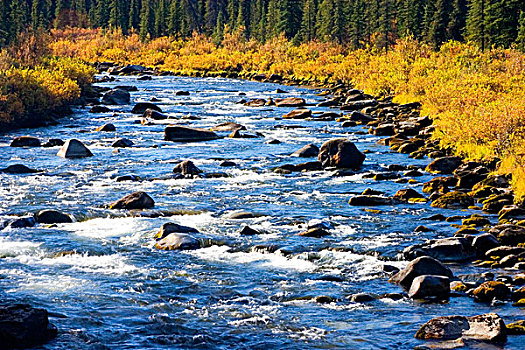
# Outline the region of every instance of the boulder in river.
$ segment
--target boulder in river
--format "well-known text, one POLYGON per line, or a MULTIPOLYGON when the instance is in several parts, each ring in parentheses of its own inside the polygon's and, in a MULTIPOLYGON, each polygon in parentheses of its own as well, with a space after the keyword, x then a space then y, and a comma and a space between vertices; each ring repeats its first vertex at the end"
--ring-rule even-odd
POLYGON ((415 336, 417 339, 430 340, 453 340, 457 339, 483 341, 488 342, 497 342, 495 343, 505 342, 507 337, 506 332, 506 327, 504 321, 496 314, 490 313, 471 317, 457 316, 443 316, 432 319, 423 325, 417 332, 415 336))
POLYGON ((49 323, 48 312, 44 309, 34 308, 29 305, 23 304, 15 304, 7 306, 0 306, 0 343, 2 349, 14 349, 29 348, 42 345, 51 340, 57 336, 57 330, 55 326, 49 323))
POLYGON ((149 209, 154 207, 155 203, 153 199, 145 192, 136 192, 126 196, 110 205, 110 209, 125 209, 129 210, 142 209, 149 209))
POLYGON ((108 107, 99 105, 96 105, 91 108, 89 112, 92 113, 107 113, 111 111, 108 107))
POLYGON ((106 105, 125 105, 130 103, 131 101, 131 96, 129 92, 123 89, 114 89, 105 93, 102 99, 102 103, 106 105))
POLYGON ((81 142, 75 139, 71 139, 66 142, 59 151, 57 155, 61 157, 70 159, 81 158, 92 157, 93 155, 89 149, 81 142))
POLYGON ((183 175, 197 175, 203 172, 199 169, 192 161, 186 160, 176 165, 174 169, 173 170, 174 173, 179 173, 183 175))
POLYGON ((266 105, 267 101, 264 99, 253 99, 249 101, 244 103, 245 106, 256 107, 262 107, 266 105))
POLYGON ((190 227, 170 222, 168 223, 163 224, 159 231, 155 236, 156 239, 162 239, 173 233, 195 234, 200 233, 197 229, 190 227))
POLYGON ((452 279, 453 275, 450 269, 437 260, 427 256, 423 256, 425 257, 420 257, 410 262, 404 269, 400 271, 390 278, 390 282, 399 284, 406 289, 410 288, 414 279, 419 276, 426 275, 433 275, 446 276, 452 279))
POLYGON ((18 174, 31 174, 40 172, 40 170, 32 169, 24 165, 20 164, 15 164, 7 167, 3 169, 0 169, 0 173, 11 174, 13 175, 18 174))
POLYGON ((442 157, 437 159, 436 159, 427 166, 426 171, 437 174, 452 174, 462 163, 462 159, 459 157, 442 157))
POLYGON ((187 234, 183 233, 172 233, 161 239, 156 242, 155 247, 160 250, 190 250, 199 249, 201 246, 200 242, 195 238, 187 234))
POLYGON ((476 299, 483 302, 491 302, 495 299, 500 300, 504 300, 509 298, 511 293, 509 288, 506 285, 506 284, 500 281, 488 281, 483 283, 473 291, 473 294, 476 299))
POLYGON ((321 238, 330 235, 330 232, 320 227, 316 227, 300 233, 297 235, 304 237, 321 238))
POLYGON ((472 243, 472 247, 473 247, 478 257, 479 256, 480 257, 485 255, 485 253, 491 249, 498 247, 500 244, 495 236, 489 233, 484 233, 486 234, 482 234, 475 237, 472 243))
POLYGON ((349 205, 356 206, 372 206, 391 205, 392 203, 392 199, 388 197, 373 195, 357 195, 352 197, 351 197, 349 201, 349 205))
POLYGON ((416 299, 436 298, 439 299, 448 299, 450 292, 450 281, 449 277, 445 276, 433 275, 422 275, 415 278, 412 283, 408 293, 409 297, 416 299))
POLYGON ((309 109, 302 108, 300 109, 295 109, 291 111, 283 116, 284 119, 304 119, 311 118, 312 116, 312 111, 309 109))
POLYGON ((293 153, 292 156, 299 157, 307 158, 310 157, 318 157, 319 152, 319 148, 316 145, 312 144, 308 144, 300 149, 293 153))
POLYGON ((175 142, 194 142, 214 140, 218 139, 219 137, 217 134, 209 130, 193 128, 181 126, 168 126, 165 130, 165 140, 175 142))
POLYGON ((393 197, 395 199, 406 202, 413 199, 422 199, 425 197, 413 189, 402 189, 397 192, 393 197))
POLYGON ((248 236, 258 235, 262 233, 261 232, 246 225, 239 231, 240 236, 241 235, 248 236))
POLYGON ((115 148, 126 148, 131 147, 134 145, 133 141, 130 140, 126 138, 121 138, 114 141, 111 146, 115 148))
POLYGON ((455 192, 450 192, 445 194, 441 196, 433 202, 432 202, 431 206, 434 207, 448 209, 456 209, 467 208, 470 206, 474 205, 474 199, 467 194, 457 191, 453 191, 455 192))
POLYGON ((142 116, 143 120, 143 123, 144 125, 144 121, 148 121, 148 119, 159 120, 163 120, 171 118, 167 115, 155 110, 150 109, 146 109, 143 114, 142 116))
POLYGON ((227 122, 218 125, 212 128, 212 131, 225 132, 235 131, 240 130, 246 130, 246 126, 233 122, 227 122))
POLYGON ((97 128, 95 131, 100 132, 114 132, 116 131, 116 127, 111 123, 107 123, 109 124, 106 124, 97 128))
POLYGON ((61 212, 56 210, 42 210, 33 215, 37 223, 44 224, 69 223, 72 223, 73 221, 70 215, 61 212))
POLYGON ((145 113, 148 109, 161 113, 163 112, 161 108, 154 104, 149 102, 138 102, 133 108, 131 112, 131 113, 136 114, 141 114, 145 113))
POLYGON ((41 143, 39 139, 31 136, 19 136, 21 137, 17 137, 11 142, 10 147, 41 147, 41 143))
POLYGON ((306 101, 302 98, 292 97, 288 97, 290 98, 280 99, 275 99, 275 105, 278 107, 301 107, 306 105, 306 101))
POLYGON ((358 150, 354 143, 344 138, 330 140, 324 143, 321 148, 317 159, 322 163, 323 167, 330 167, 343 168, 358 169, 363 163, 366 157, 365 155, 358 150))

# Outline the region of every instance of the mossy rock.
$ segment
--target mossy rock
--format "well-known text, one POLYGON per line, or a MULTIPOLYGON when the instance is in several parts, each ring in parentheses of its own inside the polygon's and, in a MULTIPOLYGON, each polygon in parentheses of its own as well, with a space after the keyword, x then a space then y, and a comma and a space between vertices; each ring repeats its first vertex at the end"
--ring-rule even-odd
POLYGON ((469 226, 482 227, 488 225, 490 225, 490 221, 488 218, 479 216, 473 216, 473 217, 463 220, 462 223, 465 226, 469 226))
POLYGON ((476 266, 481 267, 491 267, 496 263, 495 261, 487 260, 488 261, 483 261, 479 263, 476 264, 476 266))
POLYGON ((516 302, 512 304, 513 306, 518 307, 525 307, 525 299, 521 299, 516 302))
POLYGON ((459 230, 454 233, 455 236, 462 235, 475 235, 479 234, 479 231, 473 227, 461 227, 459 230))
POLYGON ((505 283, 498 281, 488 281, 483 283, 473 291, 473 295, 477 300, 485 302, 490 302, 495 299, 503 300, 507 299, 510 295, 510 290, 505 283))
POLYGON ((447 193, 440 197, 431 204, 432 207, 447 209, 452 209, 467 208, 474 204, 474 199, 467 194, 457 191, 447 193))
POLYGON ((512 335, 525 335, 525 320, 521 320, 516 322, 508 324, 506 327, 507 329, 507 334, 512 335))
POLYGON ((491 186, 484 186, 482 187, 477 189, 470 192, 468 194, 474 198, 482 199, 480 198, 486 198, 494 194, 495 189, 491 186))
POLYGON ((450 283, 450 289, 456 292, 465 292, 469 289, 468 288, 463 282, 459 281, 455 281, 450 283))

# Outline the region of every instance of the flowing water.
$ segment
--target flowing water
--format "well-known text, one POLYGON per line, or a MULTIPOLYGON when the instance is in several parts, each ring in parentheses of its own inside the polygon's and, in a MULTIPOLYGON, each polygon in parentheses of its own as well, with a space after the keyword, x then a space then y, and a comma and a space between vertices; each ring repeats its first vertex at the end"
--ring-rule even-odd
MULTIPOLYGON (((44 349, 153 349, 198 348, 234 349, 281 348, 409 349, 423 343, 413 338, 419 326, 434 316, 458 314, 467 316, 496 311, 508 322, 518 319, 522 311, 507 304, 495 306, 474 303, 470 298, 452 297, 448 303, 419 303, 406 298, 395 301, 386 297, 366 304, 350 302, 348 296, 361 292, 381 294, 401 291, 400 287, 388 283, 382 265, 405 266, 395 257, 405 247, 428 239, 451 236, 454 230, 449 223, 423 220, 433 214, 468 215, 472 212, 433 209, 429 204, 405 204, 381 207, 379 213, 347 205, 349 197, 370 187, 391 195, 407 185, 388 181, 377 182, 362 175, 383 170, 387 164, 427 165, 428 160, 414 160, 376 144, 379 139, 360 127, 342 128, 334 121, 292 121, 279 119, 291 108, 254 108, 235 103, 241 99, 298 96, 313 104, 322 100, 315 90, 236 80, 169 77, 154 77, 152 81, 137 81, 135 77, 124 77, 101 86, 134 85, 140 89, 132 94, 133 103, 157 98, 163 111, 173 117, 195 116, 200 120, 178 118, 176 124, 207 128, 229 121, 245 125, 249 133, 262 132, 265 138, 243 139, 226 138, 207 142, 179 144, 163 141, 164 125, 139 125, 137 116, 129 113, 132 106, 116 106, 111 113, 91 114, 83 107, 56 126, 0 134, 0 168, 20 163, 46 172, 34 175, 0 175, 0 221, 44 209, 57 209, 74 215, 75 223, 19 229, 7 228, 0 231, 0 299, 5 302, 26 302, 53 312, 52 322, 59 328, 59 336, 44 349), (309 142, 320 146, 325 140, 346 136, 361 150, 369 150, 363 169, 353 176, 334 177, 329 170, 281 175, 271 170, 279 165, 306 161, 288 156, 309 142), (201 237, 215 243, 194 251, 159 251, 154 248, 154 234, 167 221, 197 228, 201 237), (59 148, 10 148, 12 138, 28 134, 41 138, 80 139, 92 150, 94 158, 67 161, 55 155, 59 148), (104 206, 134 191, 146 191, 157 202, 153 214, 163 213, 168 217, 132 217, 124 212, 108 210, 104 206), (227 178, 169 179, 175 163, 189 158, 204 172, 226 172, 227 178), (297 236, 308 226, 320 222, 330 228, 331 235, 321 239, 297 236), (134 140, 135 146, 116 153, 110 145, 118 136, 134 140), (239 210, 260 214, 254 219, 233 220, 228 217, 239 210), (238 231, 246 224, 266 234, 242 237, 238 231), (118 128, 114 133, 93 132, 95 128, 111 121, 118 128), (137 174, 142 182, 115 182, 117 175, 137 174), (324 304, 314 301, 317 296, 330 296, 336 301, 324 304), (419 224, 434 229, 427 233, 412 233, 419 224), (222 160, 232 160, 238 165, 231 168, 219 167, 222 160), (189 90, 190 96, 175 96, 178 90, 189 90), (265 144, 269 139, 280 139, 280 144, 265 144), (288 94, 276 94, 276 88, 284 89, 288 94)), ((486 271, 460 265, 451 267, 457 275, 486 271)), ((520 349, 519 338, 510 338, 506 349, 520 349)), ((408 186, 421 192, 421 184, 432 177, 428 174, 417 179, 421 183, 408 186)), ((313 111, 330 111, 316 106, 313 111)))

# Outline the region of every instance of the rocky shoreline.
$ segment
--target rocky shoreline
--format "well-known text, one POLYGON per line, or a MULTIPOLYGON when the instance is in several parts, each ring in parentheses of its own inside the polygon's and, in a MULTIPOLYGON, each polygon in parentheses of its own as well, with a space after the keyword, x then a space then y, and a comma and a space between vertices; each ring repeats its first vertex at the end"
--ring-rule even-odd
MULTIPOLYGON (((414 103, 401 105, 393 103, 391 98, 378 98, 342 85, 328 87, 323 94, 326 98, 318 107, 329 107, 342 112, 317 113, 300 98, 243 100, 238 102, 254 108, 263 106, 292 107, 296 109, 284 115, 282 119, 321 120, 338 122, 343 127, 363 126, 373 135, 384 137, 380 142, 393 150, 418 159, 426 157, 433 159, 425 169, 399 164, 389 164, 386 171, 365 174, 377 181, 394 181, 398 183, 417 184, 417 178, 425 172, 440 175, 423 184, 423 194, 409 187, 389 196, 372 188, 349 199, 349 205, 370 208, 398 203, 431 203, 431 207, 440 208, 477 210, 482 214, 448 217, 433 214, 428 220, 455 222, 462 220, 453 237, 433 240, 409 247, 399 254, 401 258, 412 261, 402 271, 385 263, 384 274, 401 287, 399 296, 434 302, 465 296, 485 304, 512 303, 517 307, 525 306, 525 275, 518 272, 525 269, 525 209, 515 204, 508 176, 494 175, 495 163, 470 162, 453 155, 452 150, 443 150, 431 136, 434 130, 431 119, 420 115, 420 104, 414 103), (453 275, 446 263, 469 264, 486 267, 488 271, 476 281, 464 281, 453 275), (498 214, 498 223, 493 226, 490 215, 498 214)), ((429 321, 417 333, 415 337, 455 342, 440 345, 461 347, 473 340, 503 344, 508 334, 525 334, 524 321, 506 325, 498 315, 485 314, 476 317, 450 316, 429 321)), ((273 169, 275 173, 286 175, 296 171, 304 172, 323 169, 333 172, 333 176, 345 176, 357 173, 366 156, 366 151, 360 152, 352 142, 342 139, 332 139, 319 147, 311 145, 297 151, 294 157, 318 159, 300 164, 289 164, 273 169)), ((241 124, 217 125, 215 131, 178 126, 166 126, 164 140, 173 142, 204 141, 218 139, 217 130, 231 132, 229 137, 237 138, 259 137, 245 131, 241 124)), ((171 223, 163 226, 156 237, 156 248, 162 250, 199 249, 206 243, 194 236, 199 232, 192 228, 171 223)), ((24 137, 13 140, 12 147, 38 147, 42 145, 63 146, 58 155, 67 158, 91 157, 91 152, 78 140, 51 140, 43 144, 36 138, 24 137)), ((91 113, 105 112, 104 105, 128 104, 133 87, 124 86, 113 89, 93 88, 98 93, 85 97, 84 102, 93 105, 91 113)), ((136 192, 107 206, 112 210, 138 210, 155 208, 154 199, 144 192, 136 192)), ((55 211, 37 212, 34 217, 21 218, 4 224, 13 227, 22 227, 39 223, 52 224, 72 221, 68 214, 55 211)), ((144 80, 153 75, 171 75, 139 66, 116 67, 110 64, 99 64, 100 71, 109 73, 102 81, 111 80, 114 75, 140 75, 144 80)), ((154 125, 169 118, 153 102, 136 105, 133 113, 141 116, 141 125, 154 125)), ((185 178, 218 176, 222 174, 205 174, 190 161, 183 161, 175 166, 172 177, 185 178)), ((307 237, 323 237, 330 234, 325 227, 312 227, 299 235, 307 237)), ((32 173, 39 171, 20 164, 0 170, 9 174, 32 173)), ((258 75, 250 78, 255 80, 292 84, 279 77, 258 75)), ((355 295, 355 301, 365 303, 378 297, 370 293, 355 295)), ((130 140, 120 139, 114 148, 129 147, 134 143, 130 140)), ((242 230, 245 235, 259 234, 247 225, 242 230)), ((100 127, 100 132, 115 129, 107 124, 100 127)), ((428 227, 420 226, 415 231, 423 232, 428 227)), ((328 302, 320 296, 319 302, 328 302)))

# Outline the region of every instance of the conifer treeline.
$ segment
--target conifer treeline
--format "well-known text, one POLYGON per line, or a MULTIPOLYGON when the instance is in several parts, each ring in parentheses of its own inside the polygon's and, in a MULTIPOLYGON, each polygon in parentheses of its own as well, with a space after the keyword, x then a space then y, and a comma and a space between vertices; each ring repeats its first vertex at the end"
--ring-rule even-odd
POLYGON ((143 39, 168 35, 183 38, 195 32, 209 34, 219 43, 226 30, 243 30, 245 36, 263 42, 284 33, 287 38, 297 43, 315 40, 330 41, 347 44, 354 48, 372 45, 387 47, 398 38, 410 35, 435 47, 448 40, 473 41, 483 48, 494 46, 509 47, 515 44, 521 49, 525 49, 525 1, 521 0, 0 0, 0 45, 14 41, 19 33, 29 28, 36 29, 63 28, 67 27, 120 28, 125 33, 137 31, 143 39))

